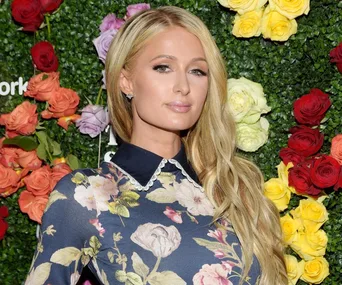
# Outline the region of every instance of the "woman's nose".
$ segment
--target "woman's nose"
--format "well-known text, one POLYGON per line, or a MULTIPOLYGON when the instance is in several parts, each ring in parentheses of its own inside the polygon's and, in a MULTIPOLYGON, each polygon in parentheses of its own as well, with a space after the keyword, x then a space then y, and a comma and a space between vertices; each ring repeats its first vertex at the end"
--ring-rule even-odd
POLYGON ((179 72, 176 77, 176 78, 173 90, 176 93, 181 92, 182 95, 187 95, 190 91, 190 86, 188 81, 187 74, 186 72, 179 72))

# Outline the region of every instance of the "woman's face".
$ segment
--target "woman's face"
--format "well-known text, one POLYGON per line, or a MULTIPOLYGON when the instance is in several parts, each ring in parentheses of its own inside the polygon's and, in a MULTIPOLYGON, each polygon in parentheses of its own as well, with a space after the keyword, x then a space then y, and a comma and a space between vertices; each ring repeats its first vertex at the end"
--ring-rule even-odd
POLYGON ((120 79, 120 85, 123 92, 133 94, 133 98, 131 102, 133 113, 133 133, 136 128, 142 128, 146 130, 155 128, 178 133, 179 131, 188 129, 195 124, 201 113, 206 97, 208 89, 208 66, 201 43, 197 37, 180 27, 172 27, 158 34, 148 41, 146 45, 140 52, 134 64, 133 69, 129 75, 124 69, 120 79))

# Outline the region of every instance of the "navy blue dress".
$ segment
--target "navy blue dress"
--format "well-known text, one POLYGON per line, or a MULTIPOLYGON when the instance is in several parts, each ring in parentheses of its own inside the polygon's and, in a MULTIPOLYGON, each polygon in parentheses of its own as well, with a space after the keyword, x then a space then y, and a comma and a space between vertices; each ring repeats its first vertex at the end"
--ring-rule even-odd
MULTIPOLYGON (((88 267, 102 284, 149 285, 181 285, 185 284, 204 285, 227 285, 239 283, 243 266, 240 244, 229 221, 223 218, 216 226, 211 223, 214 210, 213 206, 207 197, 186 157, 184 145, 173 159, 165 159, 151 152, 128 143, 123 143, 109 163, 104 161, 98 169, 84 169, 76 170, 61 179, 51 194, 43 217, 38 246, 25 284, 49 284, 53 285, 68 284, 76 284, 84 267, 88 267)), ((255 285, 259 283, 260 269, 258 261, 255 257, 251 269, 243 284, 255 285)))

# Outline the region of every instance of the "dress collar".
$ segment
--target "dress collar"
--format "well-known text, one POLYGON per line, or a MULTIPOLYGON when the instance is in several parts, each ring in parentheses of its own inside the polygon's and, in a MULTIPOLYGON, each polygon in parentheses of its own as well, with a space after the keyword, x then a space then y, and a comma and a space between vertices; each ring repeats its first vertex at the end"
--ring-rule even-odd
POLYGON ((164 172, 169 172, 177 170, 181 170, 183 175, 196 186, 200 187, 198 178, 190 163, 187 158, 184 145, 181 143, 181 148, 177 154, 171 159, 166 159, 152 152, 135 145, 129 143, 123 142, 111 160, 115 165, 132 178, 133 182, 138 185, 138 190, 147 190, 153 183, 157 176, 161 171, 162 168, 164 172))

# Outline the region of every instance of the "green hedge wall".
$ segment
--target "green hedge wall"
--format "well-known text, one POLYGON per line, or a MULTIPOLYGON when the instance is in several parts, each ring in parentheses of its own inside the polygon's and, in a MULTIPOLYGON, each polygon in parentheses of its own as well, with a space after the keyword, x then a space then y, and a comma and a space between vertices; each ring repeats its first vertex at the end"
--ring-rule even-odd
MULTIPOLYGON (((238 39, 230 34, 235 13, 223 7, 215 0, 152 0, 148 2, 152 7, 171 5, 183 7, 200 17, 209 27, 226 61, 229 77, 238 78, 242 76, 262 84, 272 111, 266 117, 270 123, 269 141, 260 150, 252 154, 245 154, 255 161, 263 171, 266 180, 277 175, 275 166, 280 162, 278 151, 287 144, 288 128, 295 124, 292 113, 292 104, 295 99, 309 92, 310 88, 318 88, 330 94, 333 105, 327 113, 328 121, 324 124, 325 142, 324 152, 328 153, 332 136, 342 132, 341 110, 342 106, 342 77, 335 66, 329 63, 329 52, 342 41, 342 3, 335 0, 314 0, 310 2, 311 10, 308 15, 297 18, 299 31, 285 43, 271 42, 260 37, 248 39, 238 39)), ((77 91, 81 98, 80 108, 86 105, 85 95, 94 103, 101 83, 103 65, 98 59, 92 40, 99 35, 99 26, 104 16, 112 12, 121 18, 125 15, 126 5, 138 3, 143 1, 109 0, 65 0, 58 13, 51 16, 52 33, 50 42, 54 45, 60 64, 60 85, 77 91)), ((20 192, 0 201, 0 205, 7 205, 11 215, 7 218, 10 227, 5 237, 0 243, 0 284, 19 284, 23 281, 28 270, 36 243, 35 233, 37 224, 29 220, 26 214, 22 214, 16 202, 20 192)), ((18 27, 11 18, 10 7, 11 1, 4 0, 0 5, 0 82, 17 81, 20 76, 27 82, 33 74, 33 66, 31 62, 30 49, 36 41, 47 40, 47 29, 39 30, 38 36, 17 31, 18 27)), ((330 264, 330 275, 322 284, 337 285, 342 284, 342 196, 340 192, 325 200, 331 219, 323 226, 329 237, 328 250, 326 256, 330 264)), ((64 151, 76 155, 85 167, 95 167, 97 163, 97 152, 98 140, 82 134, 72 125, 67 132, 58 126, 55 120, 45 121, 44 125, 52 138, 61 144, 64 151)), ((0 113, 7 113, 23 101, 23 97, 17 94, 13 96, 0 96, 0 113)), ((108 137, 104 134, 102 142, 102 154, 111 149, 106 145, 108 137)), ((4 128, 0 128, 0 136, 4 136, 4 128)), ((298 284, 306 284, 299 280, 298 284)))

